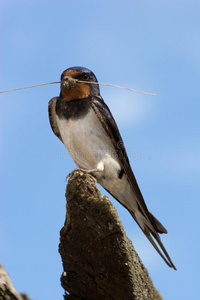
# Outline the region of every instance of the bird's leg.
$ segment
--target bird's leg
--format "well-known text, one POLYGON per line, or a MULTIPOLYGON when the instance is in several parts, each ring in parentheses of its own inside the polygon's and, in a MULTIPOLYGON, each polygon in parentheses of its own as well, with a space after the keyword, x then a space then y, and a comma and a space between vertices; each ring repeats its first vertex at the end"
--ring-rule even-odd
POLYGON ((91 173, 96 172, 103 172, 104 170, 104 164, 101 160, 97 165, 96 169, 89 169, 89 170, 81 168, 78 168, 72 171, 67 175, 66 179, 70 177, 71 177, 71 176, 75 171, 79 171, 78 170, 91 175, 93 177, 91 173))
POLYGON ((89 174, 95 172, 103 172, 104 170, 104 164, 101 160, 97 165, 96 169, 90 169, 88 170, 80 168, 79 170, 83 170, 82 171, 89 174))

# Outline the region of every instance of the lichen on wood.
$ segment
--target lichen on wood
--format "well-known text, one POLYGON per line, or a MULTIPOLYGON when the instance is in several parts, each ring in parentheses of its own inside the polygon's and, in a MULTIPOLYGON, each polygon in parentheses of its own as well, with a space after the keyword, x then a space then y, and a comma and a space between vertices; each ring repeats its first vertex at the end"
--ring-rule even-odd
POLYGON ((79 170, 75 170, 70 175, 66 190, 67 210, 65 223, 60 233, 60 241, 59 250, 63 264, 63 273, 61 277, 61 283, 65 291, 65 300, 110 300, 149 299, 160 300, 161 296, 154 286, 146 269, 137 254, 131 242, 127 237, 120 219, 115 208, 107 196, 102 196, 97 186, 93 177, 79 170))
POLYGON ((2 265, 0 263, 0 300, 30 300, 26 294, 20 294, 15 288, 8 275, 2 265))

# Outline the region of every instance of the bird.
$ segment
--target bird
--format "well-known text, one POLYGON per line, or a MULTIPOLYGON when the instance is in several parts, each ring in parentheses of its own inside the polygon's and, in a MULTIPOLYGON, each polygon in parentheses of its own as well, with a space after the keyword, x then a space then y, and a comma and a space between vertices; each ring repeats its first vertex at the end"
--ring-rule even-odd
POLYGON ((109 108, 101 96, 98 81, 94 73, 86 68, 77 66, 66 69, 61 75, 60 93, 59 97, 54 97, 49 101, 48 108, 49 119, 51 127, 54 133, 65 146, 69 154, 77 166, 79 168, 92 175, 101 186, 107 191, 121 204, 127 209, 147 238, 168 266, 176 270, 176 268, 171 259, 160 238, 159 234, 167 233, 166 229, 148 209, 133 172, 130 163, 120 132, 113 116, 109 108))

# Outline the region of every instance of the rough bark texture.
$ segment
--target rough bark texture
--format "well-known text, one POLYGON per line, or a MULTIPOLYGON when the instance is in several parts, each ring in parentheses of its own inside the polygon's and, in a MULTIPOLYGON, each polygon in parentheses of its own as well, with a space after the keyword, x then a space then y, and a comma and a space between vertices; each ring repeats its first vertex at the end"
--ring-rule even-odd
POLYGON ((105 196, 103 197, 91 176, 80 171, 72 172, 66 189, 67 209, 65 224, 60 233, 60 241, 59 250, 63 263, 64 272, 61 277, 61 283, 66 292, 64 296, 65 300, 73 300, 77 299, 88 300, 110 300, 149 299, 160 300, 161 296, 153 285, 148 273, 134 249, 131 242, 126 235, 123 226, 111 201, 105 196))
POLYGON ((31 300, 26 296, 28 295, 23 294, 19 294, 14 287, 10 279, 7 274, 2 265, 0 265, 0 300, 31 300))

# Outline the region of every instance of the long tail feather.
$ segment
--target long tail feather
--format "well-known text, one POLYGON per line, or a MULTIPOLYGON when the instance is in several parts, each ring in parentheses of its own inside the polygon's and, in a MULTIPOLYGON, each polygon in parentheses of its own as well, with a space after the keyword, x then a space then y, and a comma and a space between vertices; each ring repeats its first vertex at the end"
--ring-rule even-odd
POLYGON ((142 229, 142 227, 139 223, 135 215, 132 211, 129 211, 132 216, 145 235, 148 239, 152 245, 159 254, 163 259, 169 267, 174 268, 174 270, 177 270, 172 261, 163 244, 162 243, 158 234, 156 231, 151 229, 152 227, 152 225, 150 229, 145 223, 142 229), (159 246, 160 246, 161 250, 158 247, 154 240, 155 239, 159 246), (153 240, 152 235, 154 238, 153 240), (162 253, 161 251, 162 250, 162 253))
POLYGON ((147 230, 147 232, 146 234, 143 230, 144 233, 151 243, 156 250, 164 260, 167 264, 169 266, 175 269, 176 270, 177 270, 168 254, 158 235, 156 237, 153 232, 152 234, 154 237, 156 241, 159 245, 166 257, 166 259, 156 244, 151 236, 147 230))

